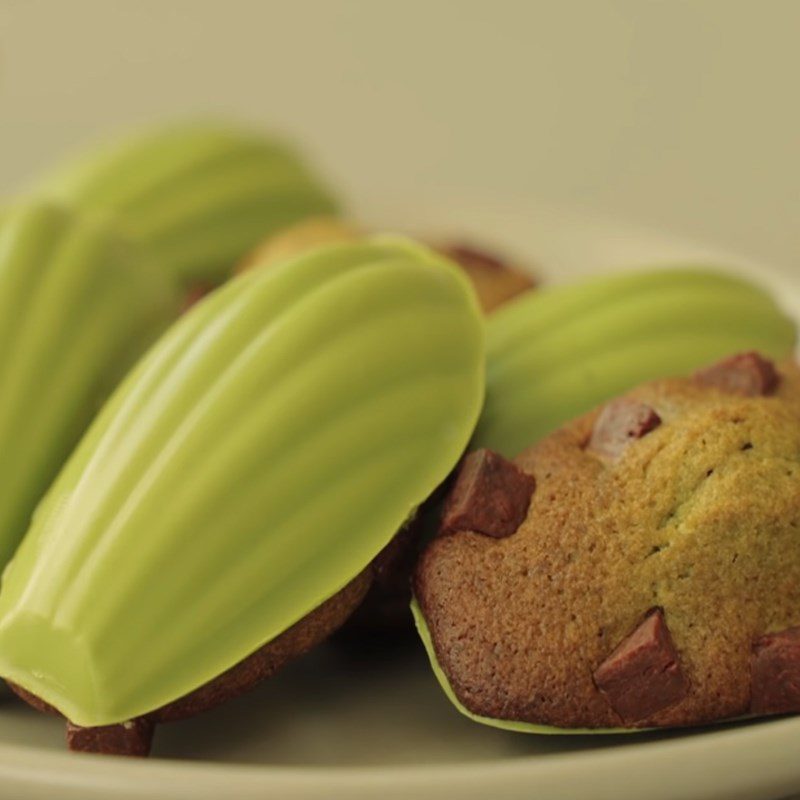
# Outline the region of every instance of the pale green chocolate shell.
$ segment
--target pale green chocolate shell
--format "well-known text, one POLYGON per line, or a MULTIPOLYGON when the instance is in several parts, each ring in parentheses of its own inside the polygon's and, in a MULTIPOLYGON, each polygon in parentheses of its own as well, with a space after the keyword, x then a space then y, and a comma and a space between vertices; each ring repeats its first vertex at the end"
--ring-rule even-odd
POLYGON ((178 294, 164 276, 106 222, 45 202, 33 201, 9 210, 0 229, 0 448, 3 454, 0 477, 0 568, 8 561, 28 526, 33 511, 102 404, 124 373, 177 315, 178 294))
POLYGON ((132 233, 149 247, 157 263, 185 283, 225 280, 235 262, 264 237, 303 218, 336 211, 336 201, 291 147, 273 139, 215 124, 194 123, 162 128, 89 153, 43 181, 39 190, 79 206, 115 213, 132 233))
POLYGON ((197 305, 163 337, 114 395, 51 490, 5 576, 0 597, 0 674, 50 703, 78 725, 93 726, 118 722, 158 708, 213 678, 288 628, 348 583, 386 545, 409 514, 444 479, 466 447, 480 411, 484 389, 483 323, 474 293, 453 265, 410 243, 387 240, 323 248, 270 270, 255 270, 232 281, 197 305))
POLYGON ((645 381, 672 375, 682 375, 737 351, 756 350, 777 359, 789 356, 796 342, 796 327, 767 293, 752 283, 718 271, 685 267, 618 274, 528 293, 496 312, 487 322, 487 400, 471 447, 488 447, 511 458, 569 420, 645 381))

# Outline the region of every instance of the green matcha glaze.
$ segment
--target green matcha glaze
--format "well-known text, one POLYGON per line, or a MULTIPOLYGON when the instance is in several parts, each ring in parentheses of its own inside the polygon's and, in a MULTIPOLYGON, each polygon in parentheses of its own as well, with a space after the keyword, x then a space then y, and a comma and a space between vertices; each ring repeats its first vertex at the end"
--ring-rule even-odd
POLYGON ((409 514, 449 472, 465 448, 478 417, 484 393, 483 324, 474 293, 457 269, 427 250, 400 240, 375 240, 364 244, 328 246, 269 270, 254 270, 232 281, 197 305, 162 338, 114 395, 50 491, 4 579, 0 600, 0 673, 49 702, 78 724, 91 726, 118 722, 157 708, 213 678, 306 615, 355 577, 393 536, 409 514))
POLYGON ((163 275, 141 259, 140 253, 104 222, 47 203, 33 202, 9 211, 0 230, 0 449, 4 454, 0 470, 0 565, 5 565, 29 525, 32 512, 104 400, 127 369, 177 314, 178 292, 167 283, 163 275))
POLYGON ((127 224, 129 231, 148 245, 156 261, 186 283, 201 281, 222 282, 236 261, 264 237, 305 217, 335 211, 335 202, 291 148, 274 140, 212 124, 198 123, 159 129, 87 155, 46 180, 40 188, 51 195, 86 208, 112 211, 127 224))
POLYGON ((796 327, 767 293, 747 281, 710 270, 678 268, 616 275, 527 294, 496 312, 487 322, 487 399, 472 447, 489 447, 511 458, 570 419, 640 383, 660 377, 683 374, 735 352, 754 349, 776 358, 788 357, 796 341, 796 327))

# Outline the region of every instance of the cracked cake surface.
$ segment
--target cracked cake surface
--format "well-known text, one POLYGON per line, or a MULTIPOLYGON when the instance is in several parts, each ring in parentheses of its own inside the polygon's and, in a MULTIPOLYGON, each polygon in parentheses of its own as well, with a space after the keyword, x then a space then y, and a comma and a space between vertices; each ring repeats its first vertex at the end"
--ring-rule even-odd
POLYGON ((606 406, 579 418, 521 454, 513 463, 536 480, 527 515, 515 533, 500 539, 469 530, 441 534, 425 551, 415 575, 415 594, 430 632, 437 660, 458 699, 472 714, 563 727, 613 728, 692 725, 759 712, 790 711, 800 673, 793 634, 773 661, 756 660, 765 636, 788 631, 800 623, 800 375, 796 363, 782 363, 773 377, 759 356, 746 353, 691 378, 663 380, 637 388, 611 413, 606 406), (755 697, 754 664, 780 663, 785 708, 755 697), (650 700, 631 700, 644 685, 650 700), (597 431, 600 425, 618 425, 616 430, 597 431))

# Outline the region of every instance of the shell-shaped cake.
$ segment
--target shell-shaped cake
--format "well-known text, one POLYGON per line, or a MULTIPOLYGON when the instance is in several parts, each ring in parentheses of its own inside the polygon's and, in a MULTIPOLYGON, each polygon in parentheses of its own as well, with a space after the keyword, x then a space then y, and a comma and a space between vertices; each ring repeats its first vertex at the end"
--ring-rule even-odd
POLYGON ((291 146, 271 138, 217 124, 195 123, 157 129, 93 151, 46 179, 40 188, 47 193, 80 206, 113 212, 123 221, 131 233, 148 245, 159 264, 185 283, 222 281, 237 260, 267 235, 308 216, 334 211, 337 204, 291 146))
POLYGON ((176 323, 127 378, 88 433, 42 505, 5 578, 0 603, 0 673, 83 727, 113 724, 157 709, 213 679, 319 607, 361 572, 454 466, 468 442, 484 397, 483 326, 475 295, 455 266, 426 249, 399 239, 326 247, 279 266, 242 275, 207 297, 176 323))
POLYGON ((486 447, 512 458, 568 420, 645 381, 671 375, 681 375, 736 351, 757 350, 776 359, 790 355, 796 340, 796 326, 767 292, 749 281, 714 270, 686 267, 622 273, 528 293, 504 306, 487 323, 487 401, 472 446, 486 447))
POLYGON ((10 209, 0 230, 0 450, 4 453, 0 470, 0 566, 7 562, 28 526, 33 510, 111 390, 138 356, 155 340, 178 311, 177 293, 168 280, 106 221, 46 202, 32 201, 10 209))
POLYGON ((568 423, 511 461, 484 448, 466 456, 444 504, 439 535, 431 541, 416 566, 414 614, 436 675, 448 696, 464 714, 484 724, 529 733, 572 733, 694 726, 754 716, 800 712, 800 367, 791 359, 778 364, 755 352, 738 353, 685 377, 649 382, 568 423))

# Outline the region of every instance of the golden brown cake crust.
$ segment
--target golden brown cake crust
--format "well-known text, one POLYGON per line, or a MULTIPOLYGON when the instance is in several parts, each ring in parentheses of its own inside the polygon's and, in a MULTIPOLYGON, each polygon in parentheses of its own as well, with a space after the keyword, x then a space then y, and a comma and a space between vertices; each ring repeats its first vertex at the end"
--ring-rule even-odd
POLYGON ((459 700, 476 715, 569 727, 619 727, 623 722, 592 680, 596 669, 654 607, 662 610, 689 686, 683 699, 633 723, 640 727, 691 725, 747 714, 750 709, 751 651, 757 637, 800 624, 800 372, 794 361, 780 366, 781 382, 770 396, 738 396, 691 379, 664 380, 641 387, 626 396, 655 410, 661 423, 630 444, 616 460, 599 457, 587 448, 600 408, 573 422, 520 455, 515 462, 538 482, 527 517, 515 534, 500 540, 465 531, 437 538, 426 550, 415 573, 415 593, 431 632, 437 657, 459 700))

